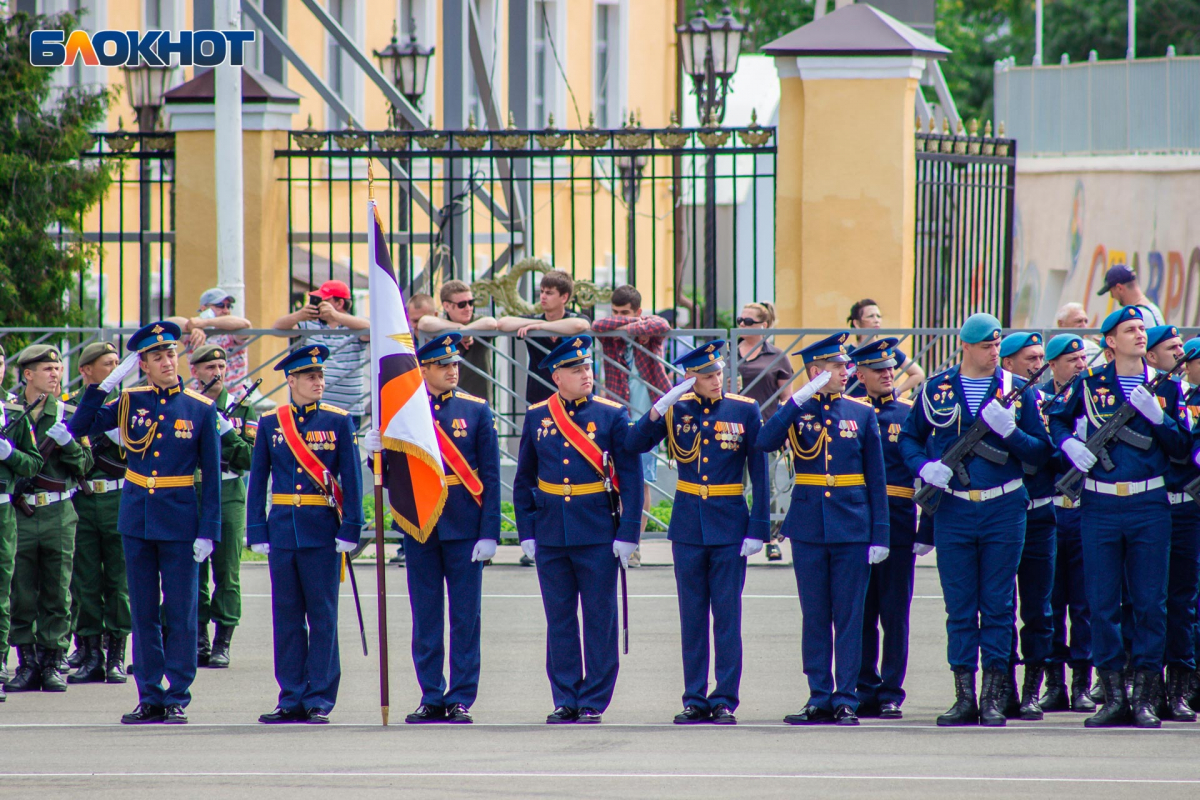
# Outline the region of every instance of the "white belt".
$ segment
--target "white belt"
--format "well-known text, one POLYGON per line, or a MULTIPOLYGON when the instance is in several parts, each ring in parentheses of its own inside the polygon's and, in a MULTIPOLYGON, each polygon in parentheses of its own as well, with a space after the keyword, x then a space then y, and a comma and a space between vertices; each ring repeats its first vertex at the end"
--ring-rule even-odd
POLYGON ((75 493, 76 489, 73 488, 65 492, 41 492, 24 495, 26 502, 33 507, 44 507, 56 502, 70 499, 75 493))
POLYGON ((94 494, 102 494, 119 490, 124 486, 125 478, 112 480, 103 479, 87 481, 94 494))
POLYGON ((1179 505, 1192 501, 1191 497, 1185 493, 1176 493, 1168 492, 1168 498, 1171 505, 1179 505))
POLYGON ((1048 505, 1056 499, 1052 497, 1046 497, 1030 501, 1028 505, 1028 510, 1034 510, 1048 505))
POLYGON ((950 490, 949 493, 956 497, 974 502, 982 502, 997 498, 1022 488, 1024 484, 1022 478, 1018 478, 993 489, 980 490, 958 491, 950 490))
POLYGON ((231 471, 222 471, 221 476, 222 480, 239 479, 242 477, 238 473, 231 471))
POLYGON ((7 504, 11 503, 11 495, 7 494, 0 494, 0 505, 7 504))
POLYGON ((1078 501, 1074 501, 1062 495, 1054 496, 1054 505, 1060 508, 1069 509, 1079 508, 1080 502, 1078 501))
POLYGON ((1139 494, 1151 490, 1163 487, 1165 482, 1162 476, 1143 481, 1108 483, 1094 480, 1090 478, 1085 479, 1085 489, 1101 494, 1124 497, 1139 494))

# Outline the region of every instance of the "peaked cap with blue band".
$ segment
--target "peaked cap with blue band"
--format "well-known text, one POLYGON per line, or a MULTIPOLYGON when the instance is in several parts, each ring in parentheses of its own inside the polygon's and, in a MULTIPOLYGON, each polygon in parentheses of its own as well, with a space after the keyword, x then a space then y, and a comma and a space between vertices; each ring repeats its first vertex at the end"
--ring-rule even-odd
POLYGON ((274 370, 284 372, 285 376, 313 369, 322 368, 325 361, 329 355, 329 348, 319 344, 305 344, 295 348, 288 353, 275 365, 274 370))
POLYGON ((1100 327, 1101 333, 1104 335, 1111 333, 1118 325, 1124 322, 1135 319, 1144 321, 1143 315, 1140 309, 1135 306, 1126 306, 1113 311, 1105 318, 1100 327))
POLYGON ((999 354, 1001 358, 1009 357, 1014 355, 1022 349, 1029 346, 1040 345, 1043 343, 1042 334, 1035 332, 1015 332, 1010 334, 1002 339, 999 354))
POLYGON ((1085 346, 1082 338, 1074 334, 1058 334, 1050 339, 1046 344, 1045 357, 1047 361, 1053 360, 1065 354, 1072 354, 1083 350, 1085 346))
POLYGON ((1153 326, 1147 330, 1147 338, 1146 349, 1149 350, 1169 339, 1180 337, 1177 326, 1172 325, 1153 326))
POLYGON ((960 329, 960 338, 964 343, 975 344, 1000 340, 1002 326, 998 319, 992 315, 983 312, 970 315, 960 329))
POLYGON ((554 370, 564 367, 573 366, 591 358, 592 337, 585 335, 579 335, 563 341, 548 354, 538 365, 538 369, 547 370, 554 370))
POLYGON ((707 374, 718 370, 724 366, 723 351, 726 345, 726 341, 718 339, 707 343, 691 351, 676 359, 671 363, 682 368, 691 375, 698 375, 707 374))
POLYGON ((418 362, 423 365, 436 363, 446 365, 462 362, 458 347, 463 337, 459 332, 451 332, 438 336, 432 341, 421 347, 417 352, 418 362))
POLYGON ((181 337, 182 333, 180 328, 177 324, 167 321, 158 321, 145 326, 132 335, 127 342, 127 348, 130 352, 145 353, 155 349, 175 345, 181 337))
POLYGON ((791 354, 801 356, 805 365, 811 364, 816 361, 825 360, 840 362, 850 362, 849 351, 845 344, 850 335, 848 332, 841 332, 828 337, 791 354))
POLYGON ((896 358, 896 348, 900 339, 893 337, 885 337, 868 343, 856 349, 849 354, 851 359, 857 366, 880 370, 898 366, 898 362, 896 358))

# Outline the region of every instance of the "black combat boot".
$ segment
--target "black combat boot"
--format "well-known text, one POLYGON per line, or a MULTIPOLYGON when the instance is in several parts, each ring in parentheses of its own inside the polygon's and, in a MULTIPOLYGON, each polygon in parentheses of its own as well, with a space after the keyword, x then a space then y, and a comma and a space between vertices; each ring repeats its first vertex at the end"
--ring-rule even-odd
POLYGON ((71 684, 98 682, 105 682, 105 655, 101 645, 102 637, 98 635, 85 637, 83 644, 85 655, 84 660, 75 673, 68 675, 67 682, 71 684))
POLYGON ((1084 666, 1072 669, 1071 696, 1071 710, 1077 712, 1094 713, 1097 707, 1092 698, 1091 689, 1091 665, 1084 666))
POLYGON ((1133 692, 1131 699, 1132 712, 1134 725, 1140 728, 1161 728, 1161 721, 1155 712, 1161 677, 1161 673, 1157 670, 1139 670, 1134 673, 1133 692))
POLYGON ((82 637, 75 633, 74 638, 75 650, 66 658, 66 663, 69 668, 73 670, 78 668, 86 659, 88 652, 88 646, 87 637, 82 637))
POLYGON ((211 649, 208 630, 207 623, 201 623, 197 629, 197 664, 202 667, 209 665, 211 654, 211 649))
POLYGON ((13 677, 4 684, 4 690, 8 693, 41 690, 41 670, 35 645, 17 645, 18 661, 18 667, 13 677))
POLYGON ((0 646, 0 685, 8 681, 11 676, 7 664, 8 652, 6 646, 0 646))
POLYGON ((1065 682, 1065 663, 1052 663, 1045 666, 1045 693, 1040 697, 1039 705, 1044 712, 1058 712, 1070 710, 1070 700, 1067 693, 1065 682))
POLYGON ((985 726, 999 727, 1006 725, 1007 718, 1004 712, 1008 688, 1006 684, 1009 678, 1004 670, 984 669, 979 704, 980 723, 985 726))
POLYGON ((107 639, 106 682, 112 684, 121 684, 126 683, 127 679, 124 663, 127 638, 124 634, 113 634, 109 633, 107 639))
POLYGON ((1100 679, 1097 670, 1097 678, 1088 693, 1088 696, 1098 708, 1104 703, 1105 697, 1103 683, 1100 679))
POLYGON ((1097 713, 1084 721, 1085 727, 1116 727, 1129 725, 1132 721, 1131 711, 1122 670, 1098 670, 1098 683, 1102 686, 1104 695, 1103 705, 1097 713))
POLYGON ((1043 667, 1027 664, 1024 670, 1020 709, 1020 718, 1024 720, 1043 720, 1043 710, 1039 703, 1039 695, 1042 683, 1043 667))
POLYGON ((1000 688, 999 701, 999 706, 1006 719, 1020 718, 1021 700, 1016 688, 1016 664, 1011 662, 1006 673, 1002 673, 1004 680, 1000 688))
MULTIPOLYGON (((1200 705, 1200 668, 1192 673, 1189 680, 1189 686, 1188 703, 1195 711, 1200 705)), ((0 674, 6 673, 6 665, 0 659, 0 674)))
POLYGON ((228 668, 230 661, 230 644, 234 628, 218 624, 214 635, 211 653, 207 663, 210 668, 228 668))
POLYGON ((956 701, 952 707, 944 714, 937 718, 937 726, 956 726, 977 725, 979 721, 979 709, 976 693, 975 672, 966 670, 954 670, 956 701))
POLYGON ((41 690, 45 692, 63 692, 67 690, 67 684, 60 671, 60 662, 62 655, 62 651, 56 648, 41 648, 39 659, 41 666, 41 690))
POLYGON ((1167 719, 1180 722, 1195 722, 1197 718, 1196 712, 1187 704, 1187 697, 1190 687, 1190 681, 1193 671, 1177 665, 1169 665, 1167 669, 1167 689, 1166 693, 1167 705, 1167 719))

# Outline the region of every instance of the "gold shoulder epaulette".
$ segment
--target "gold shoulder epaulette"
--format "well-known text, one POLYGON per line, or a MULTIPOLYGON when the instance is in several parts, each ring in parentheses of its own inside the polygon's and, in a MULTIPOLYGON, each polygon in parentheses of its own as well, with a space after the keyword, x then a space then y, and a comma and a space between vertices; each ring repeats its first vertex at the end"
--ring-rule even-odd
POLYGON ((595 396, 594 400, 603 404, 607 405, 611 407, 620 408, 624 408, 623 405, 615 401, 603 397, 595 396))
POLYGON ((697 399, 697 395, 693 392, 688 392, 679 397, 679 401, 688 400, 693 400, 697 399))
POLYGON ((201 401, 207 405, 213 405, 213 400, 189 388, 184 388, 184 394, 197 400, 201 401))
POLYGON ((752 398, 744 396, 737 394, 729 393, 724 396, 727 398, 739 401, 748 403, 752 403, 757 402, 752 398))
POLYGON ((1089 367, 1087 371, 1087 376, 1089 377, 1093 376, 1098 373, 1097 372, 1097 368, 1093 367, 1089 367))
POLYGON ((899 402, 909 406, 913 406, 915 401, 908 399, 899 397, 894 399, 899 402))
POLYGON ((871 403, 867 400, 863 398, 842 394, 842 399, 848 400, 859 404, 865 406, 869 407, 873 407, 871 403))
POLYGON ((528 407, 528 410, 532 410, 537 409, 544 407, 548 405, 548 400, 545 400, 534 404, 528 407))
POLYGON ((122 390, 128 393, 145 392, 153 390, 151 386, 146 385, 144 386, 137 386, 122 390))
POLYGON ((456 390, 454 394, 456 398, 472 401, 478 403, 485 404, 486 400, 461 390, 456 390))
POLYGON ((263 412, 260 414, 260 418, 264 418, 270 416, 276 415, 279 407, 275 407, 263 412))
POLYGON ((342 416, 346 416, 350 413, 343 409, 324 403, 320 403, 318 407, 322 410, 332 412, 342 416))

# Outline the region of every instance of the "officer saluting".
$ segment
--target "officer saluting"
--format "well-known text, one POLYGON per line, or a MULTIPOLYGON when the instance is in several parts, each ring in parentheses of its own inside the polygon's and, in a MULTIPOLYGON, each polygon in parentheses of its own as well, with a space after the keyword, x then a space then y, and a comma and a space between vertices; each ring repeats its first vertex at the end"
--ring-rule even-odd
POLYGON ((778 449, 787 441, 791 444, 796 483, 781 533, 792 541, 793 561, 803 618, 802 637, 803 668, 809 683, 810 699, 801 712, 784 718, 788 724, 822 724, 857 725, 857 684, 862 662, 863 613, 871 565, 885 560, 889 552, 889 518, 886 475, 877 417, 868 403, 842 395, 847 379, 847 333, 838 333, 800 350, 809 381, 763 425, 757 446, 764 453, 778 449))
POLYGON ((888 510, 890 527, 889 556, 882 562, 871 566, 863 619, 862 668, 858 680, 859 716, 876 716, 887 719, 902 719, 901 706, 906 696, 903 686, 908 661, 909 623, 916 557, 926 555, 934 549, 928 529, 918 533, 912 474, 905 463, 899 449, 899 435, 913 403, 897 396, 894 390, 895 371, 904 356, 896 347, 899 339, 888 337, 866 344, 850 353, 863 394, 874 409, 880 433, 887 479, 888 510), (879 645, 882 628, 882 653, 879 645))
MULTIPOLYGON (((432 411, 449 489, 445 507, 428 539, 422 543, 405 533, 406 572, 412 618, 412 655, 422 693, 420 708, 405 718, 408 723, 444 722, 466 724, 473 722, 469 710, 477 695, 480 670, 480 625, 483 564, 495 555, 500 529, 500 468, 498 435, 493 414, 486 401, 458 389, 461 334, 454 332, 443 335, 416 351, 432 411), (448 595, 450 626, 450 685, 444 678, 444 595, 448 595)), ((366 444, 373 453, 383 449, 378 432, 372 431, 366 444)))
POLYGON ((356 548, 363 525, 361 467, 354 426, 346 411, 320 402, 325 390, 324 363, 330 352, 325 346, 309 344, 292 349, 274 368, 285 373, 291 401, 262 415, 254 448, 247 502, 247 537, 253 551, 268 556, 271 579, 275 677, 281 689, 276 710, 258 717, 265 724, 303 722, 326 725, 335 702, 340 678, 337 619, 340 554, 356 548))
POLYGON ((1023 548, 1027 500, 1022 462, 1038 468, 1053 454, 1046 427, 1038 411, 1035 389, 999 367, 1001 323, 989 314, 977 313, 968 318, 960 330, 962 357, 961 364, 932 378, 923 386, 900 434, 900 449, 911 471, 944 491, 933 519, 940 578, 947 611, 948 659, 955 676, 956 703, 937 720, 938 725, 1005 725, 1004 702, 1012 645, 1014 583, 1023 548), (979 416, 990 430, 963 464, 969 484, 940 460, 943 453, 973 426, 979 416), (981 659, 984 673, 981 696, 976 700, 975 672, 981 659), (997 400, 1017 386, 1019 395, 1009 408, 997 400))
POLYGON ((715 340, 675 360, 689 377, 654 403, 653 408, 637 422, 627 444, 632 451, 649 452, 666 438, 669 456, 676 462, 679 474, 669 530, 678 591, 685 681, 684 710, 673 719, 676 724, 702 723, 734 724, 742 666, 741 607, 747 557, 761 551, 769 536, 769 492, 766 455, 755 448, 762 421, 758 403, 750 398, 722 393, 724 340, 715 340), (716 686, 708 693, 710 617, 715 640, 716 686), (743 475, 748 469, 754 502, 748 510, 743 475))
POLYGON ((535 559, 547 622, 547 669, 556 709, 546 718, 549 724, 579 723, 596 724, 611 700, 619 667, 616 592, 618 558, 623 566, 637 546, 643 490, 640 456, 627 448, 626 438, 632 425, 622 405, 593 395, 592 337, 582 335, 562 341, 537 367, 551 371, 558 391, 547 400, 530 406, 525 417, 514 484, 514 502, 519 536, 525 555, 535 559), (583 614, 582 660, 578 619, 579 607, 583 614))
POLYGON ((197 467, 213 487, 219 487, 220 453, 218 417, 212 401, 182 386, 178 375, 176 345, 181 333, 177 325, 166 321, 149 324, 130 337, 127 346, 131 353, 101 384, 89 386, 68 426, 75 435, 99 436, 118 427, 128 463, 119 516, 133 619, 134 675, 139 691, 139 706, 120 720, 125 724, 167 723, 186 724, 191 685, 196 673, 196 619, 198 564, 210 555, 221 534, 220 489, 197 498, 194 488, 197 467), (106 402, 109 393, 139 364, 147 377, 149 385, 123 390, 116 400, 106 402), (171 685, 163 689, 164 675, 171 685))

